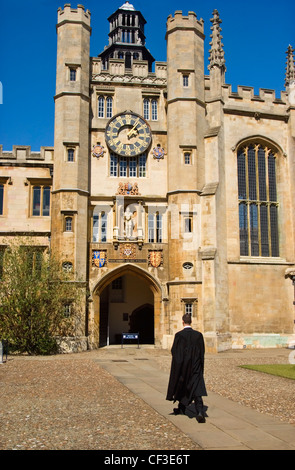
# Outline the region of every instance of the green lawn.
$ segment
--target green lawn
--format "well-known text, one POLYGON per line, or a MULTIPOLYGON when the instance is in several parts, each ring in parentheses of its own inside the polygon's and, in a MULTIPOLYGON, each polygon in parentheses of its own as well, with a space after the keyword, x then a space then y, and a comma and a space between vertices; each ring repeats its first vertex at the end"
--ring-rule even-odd
POLYGON ((295 365, 293 364, 265 364, 263 365, 241 365, 240 367, 248 369, 266 373, 278 376, 295 380, 295 365))

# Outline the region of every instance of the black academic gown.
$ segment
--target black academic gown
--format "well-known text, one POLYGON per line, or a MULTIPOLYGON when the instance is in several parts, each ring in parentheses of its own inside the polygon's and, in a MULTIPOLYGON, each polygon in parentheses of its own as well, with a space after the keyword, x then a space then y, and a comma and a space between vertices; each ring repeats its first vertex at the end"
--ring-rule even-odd
POLYGON ((189 327, 187 327, 176 333, 171 351, 172 355, 172 359, 170 375, 166 399, 170 401, 178 401, 187 406, 193 401, 196 396, 207 396, 203 374, 204 370, 204 359, 205 349, 203 335, 199 332, 189 327))

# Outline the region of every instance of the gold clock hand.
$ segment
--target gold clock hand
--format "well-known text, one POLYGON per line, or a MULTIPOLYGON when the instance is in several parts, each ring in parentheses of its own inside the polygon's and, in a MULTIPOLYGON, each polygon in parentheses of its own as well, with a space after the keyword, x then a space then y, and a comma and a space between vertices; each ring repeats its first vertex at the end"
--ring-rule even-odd
POLYGON ((138 133, 139 132, 135 129, 130 129, 132 130, 128 132, 127 137, 130 138, 133 136, 136 136, 138 133))
POLYGON ((139 122, 139 120, 138 118, 134 125, 132 129, 127 133, 128 138, 129 137, 133 135, 134 135, 135 131, 136 131, 137 133, 136 128, 139 122))

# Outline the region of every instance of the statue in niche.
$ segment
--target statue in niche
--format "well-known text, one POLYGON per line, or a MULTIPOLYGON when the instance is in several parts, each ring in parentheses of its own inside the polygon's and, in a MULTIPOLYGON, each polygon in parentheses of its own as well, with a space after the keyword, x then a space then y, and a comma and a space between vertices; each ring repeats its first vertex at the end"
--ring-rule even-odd
POLYGON ((125 235, 127 239, 131 238, 133 234, 134 223, 133 219, 133 215, 131 212, 129 207, 128 206, 124 214, 125 230, 125 235))

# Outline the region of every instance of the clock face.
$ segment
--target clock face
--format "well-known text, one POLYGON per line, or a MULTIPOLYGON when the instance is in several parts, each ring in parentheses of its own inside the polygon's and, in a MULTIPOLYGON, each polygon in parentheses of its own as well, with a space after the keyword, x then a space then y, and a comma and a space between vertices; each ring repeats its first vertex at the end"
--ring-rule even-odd
POLYGON ((124 113, 114 116, 107 125, 105 137, 110 150, 122 156, 136 156, 146 151, 150 144, 152 139, 150 127, 139 115, 131 112, 124 112, 124 113))

